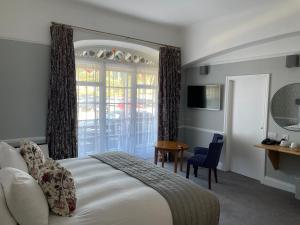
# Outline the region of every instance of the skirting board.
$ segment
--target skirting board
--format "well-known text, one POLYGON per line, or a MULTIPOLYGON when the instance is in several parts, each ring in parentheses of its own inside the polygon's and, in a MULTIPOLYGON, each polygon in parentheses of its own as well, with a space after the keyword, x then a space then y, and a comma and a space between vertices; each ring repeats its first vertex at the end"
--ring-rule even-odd
POLYGON ((268 176, 265 176, 262 181, 261 183, 268 186, 283 190, 288 192, 295 193, 295 185, 294 185, 290 183, 279 180, 268 176))

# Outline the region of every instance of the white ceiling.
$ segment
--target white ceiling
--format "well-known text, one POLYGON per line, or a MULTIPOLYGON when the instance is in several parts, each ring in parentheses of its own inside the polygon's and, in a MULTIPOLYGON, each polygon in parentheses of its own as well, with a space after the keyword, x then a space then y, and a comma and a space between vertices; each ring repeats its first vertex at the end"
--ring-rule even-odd
POLYGON ((299 0, 69 0, 71 1, 75 1, 113 11, 120 13, 155 22, 178 26, 185 26, 193 23, 236 14, 244 13, 263 8, 267 8, 282 2, 285 1, 286 3, 299 0))

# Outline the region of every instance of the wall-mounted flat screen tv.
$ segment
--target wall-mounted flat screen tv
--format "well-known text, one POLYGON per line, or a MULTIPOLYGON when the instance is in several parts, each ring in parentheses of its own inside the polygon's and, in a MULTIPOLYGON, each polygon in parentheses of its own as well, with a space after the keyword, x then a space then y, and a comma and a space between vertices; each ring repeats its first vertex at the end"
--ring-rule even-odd
POLYGON ((212 85, 192 86, 188 86, 187 95, 187 106, 193 108, 198 108, 212 110, 220 110, 221 108, 221 85, 214 84, 212 85))

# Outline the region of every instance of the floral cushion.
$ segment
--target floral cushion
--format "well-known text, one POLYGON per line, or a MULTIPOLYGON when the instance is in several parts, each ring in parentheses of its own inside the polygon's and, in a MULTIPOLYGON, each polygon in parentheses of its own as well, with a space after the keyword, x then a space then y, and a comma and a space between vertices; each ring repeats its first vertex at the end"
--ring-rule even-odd
POLYGON ((26 141, 21 145, 20 149, 20 153, 24 159, 26 163, 28 170, 29 174, 34 178, 37 180, 39 175, 40 170, 43 166, 45 162, 45 157, 43 153, 43 152, 38 145, 31 141, 26 141))
POLYGON ((47 199, 50 210, 54 213, 61 216, 71 216, 76 208, 76 193, 75 184, 71 172, 69 171, 58 163, 53 160, 47 159, 47 160, 44 166, 41 170, 38 182, 42 189, 47 199))

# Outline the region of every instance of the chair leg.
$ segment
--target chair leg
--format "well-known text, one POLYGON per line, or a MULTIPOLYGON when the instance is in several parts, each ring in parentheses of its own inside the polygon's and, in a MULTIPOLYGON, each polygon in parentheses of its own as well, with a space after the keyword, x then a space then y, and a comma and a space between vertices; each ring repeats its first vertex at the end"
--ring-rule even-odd
POLYGON ((208 173, 208 188, 211 189, 211 168, 209 168, 208 173))
POLYGON ((189 177, 190 169, 190 165, 191 164, 187 163, 187 167, 186 176, 187 180, 189 177))
POLYGON ((198 173, 198 166, 194 166, 194 176, 197 177, 198 173))
POLYGON ((214 172, 215 182, 218 183, 217 173, 217 169, 215 168, 214 167, 214 172))

